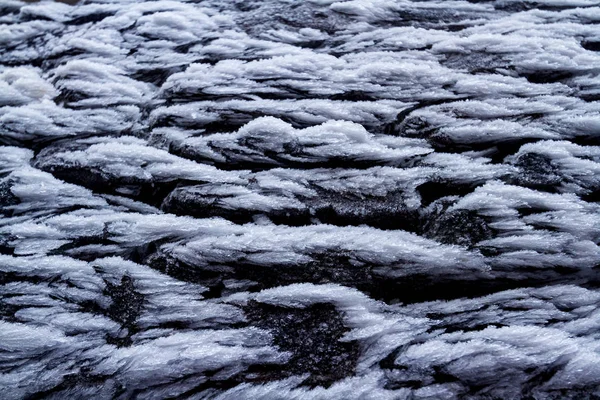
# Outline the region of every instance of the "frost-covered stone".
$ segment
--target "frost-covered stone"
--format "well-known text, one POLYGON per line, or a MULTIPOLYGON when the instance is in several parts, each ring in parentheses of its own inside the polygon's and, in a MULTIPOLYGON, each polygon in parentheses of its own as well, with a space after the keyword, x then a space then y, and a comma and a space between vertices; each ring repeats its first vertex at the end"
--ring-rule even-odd
POLYGON ((0 3, 0 385, 3 398, 192 399, 583 399, 600 397, 600 278, 600 180, 600 4, 593 0, 304 0, 155 0, 85 0, 73 6, 49 1, 35 3, 9 0, 0 3))

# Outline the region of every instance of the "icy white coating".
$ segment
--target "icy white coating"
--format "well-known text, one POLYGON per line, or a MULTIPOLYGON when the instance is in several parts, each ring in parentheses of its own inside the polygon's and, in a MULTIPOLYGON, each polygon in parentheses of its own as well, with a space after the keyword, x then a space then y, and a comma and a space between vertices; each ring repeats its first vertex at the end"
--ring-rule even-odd
POLYGON ((303 164, 307 167, 334 162, 365 162, 397 165, 410 163, 419 156, 433 152, 424 140, 370 134, 362 125, 349 121, 331 120, 319 125, 297 130, 292 125, 273 117, 262 117, 253 120, 242 127, 234 134, 220 133, 209 135, 180 138, 177 131, 162 128, 157 134, 170 142, 171 148, 176 148, 187 157, 207 163, 242 164, 290 165, 296 163, 303 164))
POLYGON ((48 0, 35 3, 7 0, 0 2, 0 390, 2 399, 326 399, 594 399, 600 394, 600 1, 590 0, 82 0, 73 6, 48 0))

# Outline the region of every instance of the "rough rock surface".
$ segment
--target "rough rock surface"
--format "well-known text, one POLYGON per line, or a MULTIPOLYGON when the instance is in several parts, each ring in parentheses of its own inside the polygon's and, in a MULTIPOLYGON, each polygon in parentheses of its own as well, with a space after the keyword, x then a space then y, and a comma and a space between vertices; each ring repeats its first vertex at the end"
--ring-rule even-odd
POLYGON ((562 399, 600 399, 600 0, 456 0, 85 0, 74 6, 48 1, 37 3, 0 0, 0 386, 2 399, 562 399))

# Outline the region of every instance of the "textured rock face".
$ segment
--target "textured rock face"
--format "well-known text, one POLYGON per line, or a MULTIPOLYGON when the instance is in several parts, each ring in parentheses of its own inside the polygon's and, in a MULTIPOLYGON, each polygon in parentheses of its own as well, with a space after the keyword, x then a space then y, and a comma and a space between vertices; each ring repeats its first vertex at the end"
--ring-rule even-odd
POLYGON ((0 3, 0 380, 1 398, 196 399, 591 399, 600 395, 600 3, 592 0, 481 1, 387 0, 136 1, 86 0, 74 6, 53 2, 29 3, 7 0, 0 3))

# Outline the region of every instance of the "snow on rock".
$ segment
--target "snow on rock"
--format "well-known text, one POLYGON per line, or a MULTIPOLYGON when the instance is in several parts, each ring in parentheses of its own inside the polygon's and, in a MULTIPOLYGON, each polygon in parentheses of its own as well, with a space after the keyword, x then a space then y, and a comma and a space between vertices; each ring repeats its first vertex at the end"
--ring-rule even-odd
POLYGON ((0 3, 0 383, 4 398, 191 399, 583 399, 600 397, 600 281, 597 274, 600 263, 600 2, 592 0, 308 0, 203 0, 88 0, 73 4, 8 0, 0 3))

